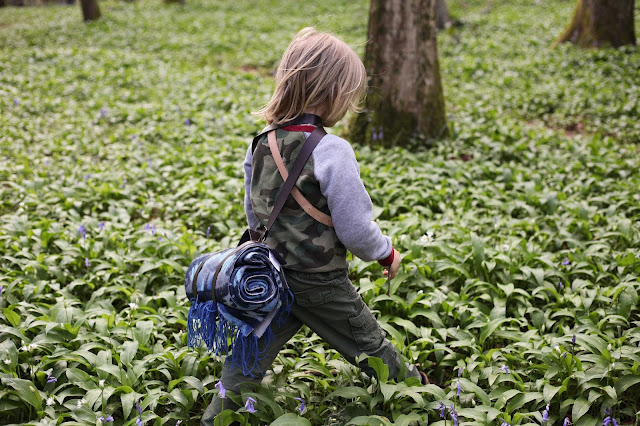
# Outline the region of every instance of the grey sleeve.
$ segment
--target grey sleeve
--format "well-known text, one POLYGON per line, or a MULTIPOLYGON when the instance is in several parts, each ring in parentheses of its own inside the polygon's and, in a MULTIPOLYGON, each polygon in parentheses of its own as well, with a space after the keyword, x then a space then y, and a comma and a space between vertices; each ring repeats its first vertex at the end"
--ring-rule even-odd
POLYGON ((365 261, 378 260, 383 259, 390 255, 392 247, 390 238, 383 235, 379 227, 373 220, 373 206, 369 195, 360 177, 359 167, 352 147, 348 142, 334 135, 326 135, 313 152, 314 166, 314 175, 320 184, 321 192, 327 199, 336 234, 340 240, 351 253, 365 261))
POLYGON ((244 206, 249 228, 254 230, 258 228, 258 221, 253 211, 250 199, 251 180, 252 172, 252 144, 250 144, 247 152, 243 166, 244 168, 244 185, 245 189, 244 202, 244 206))

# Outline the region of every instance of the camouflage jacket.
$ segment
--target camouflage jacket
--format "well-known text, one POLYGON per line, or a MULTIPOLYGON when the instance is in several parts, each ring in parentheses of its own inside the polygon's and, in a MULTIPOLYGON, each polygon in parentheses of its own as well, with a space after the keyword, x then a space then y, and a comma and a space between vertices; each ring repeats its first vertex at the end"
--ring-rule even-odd
MULTIPOLYGON (((359 168, 351 145, 341 138, 328 134, 320 142, 311 155, 296 183, 297 187, 313 206, 332 217, 334 227, 329 227, 308 216, 290 194, 265 242, 284 258, 286 268, 311 272, 326 272, 347 268, 347 250, 364 260, 377 260, 387 257, 391 251, 391 243, 372 220, 372 203, 359 175, 359 168)), ((245 208, 250 228, 255 229, 266 224, 275 201, 284 182, 272 157, 265 134, 258 141, 255 151, 249 146, 244 165, 245 175, 245 208)), ((277 145, 286 167, 290 170, 308 134, 300 131, 288 131, 284 128, 276 131, 277 145)))

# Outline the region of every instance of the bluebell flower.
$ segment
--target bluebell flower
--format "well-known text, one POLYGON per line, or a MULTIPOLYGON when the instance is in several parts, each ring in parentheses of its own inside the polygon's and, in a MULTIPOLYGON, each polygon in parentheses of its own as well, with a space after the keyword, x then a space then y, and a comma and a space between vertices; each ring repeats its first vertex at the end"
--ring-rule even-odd
POLYGON ((294 398, 294 399, 300 402, 300 406, 296 409, 299 410, 300 414, 302 414, 304 410, 306 405, 305 401, 301 398, 296 398, 298 397, 294 398))
POLYGON ((460 396, 461 392, 461 388, 459 380, 457 382, 457 396, 460 396))
POLYGON ((460 367, 458 371, 458 375, 459 379, 461 377, 463 372, 465 369, 465 367, 460 367))
POLYGON ((4 287, 3 285, 0 285, 0 295, 3 293, 4 287))
POLYGON ((150 223, 149 225, 148 223, 144 225, 143 229, 145 230, 149 230, 150 228, 150 223))
POLYGON ((458 421, 459 423, 457 412, 454 407, 453 404, 451 404, 450 409, 450 415, 454 426, 458 426, 458 421))
POLYGON ((545 409, 542 414, 542 422, 548 422, 549 420, 549 412, 550 406, 551 405, 547 404, 545 409))
POLYGON ((107 115, 108 111, 104 108, 101 108, 100 111, 101 118, 103 118, 103 119, 107 117, 107 115))
POLYGON ((136 419, 136 426, 143 426, 143 422, 141 418, 142 417, 140 417, 136 419))
POLYGON ((189 118, 187 118, 184 120, 184 124, 188 126, 192 125, 191 124, 191 122, 189 118))
POLYGON ((507 423, 504 419, 500 419, 501 421, 501 426, 512 426, 508 423, 507 423))
POLYGON ((161 242, 162 241, 162 237, 158 237, 158 241, 161 242))
POLYGON ((50 162, 49 159, 46 159, 45 162, 45 166, 49 166, 50 162))
POLYGON ((257 401, 251 397, 248 397, 248 398, 244 407, 246 411, 250 413, 254 413, 257 411, 254 407, 254 405, 257 401))
POLYGON ((130 140, 133 141, 138 137, 136 136, 138 135, 134 134, 130 136, 130 140))
POLYGON ((373 128, 372 129, 372 135, 373 141, 376 141, 377 139, 377 135, 375 127, 373 128))
POLYGON ((86 267, 90 267, 91 264, 88 258, 85 258, 85 265, 86 267))
POLYGON ((509 368, 505 365, 504 365, 499 369, 502 371, 506 374, 510 374, 509 368))
POLYGON ((86 239, 86 231, 82 223, 78 229, 78 233, 82 235, 83 239, 86 239))
POLYGON ((441 400, 439 408, 440 412, 440 416, 443 420, 445 417, 445 411, 446 407, 444 403, 441 400))
POLYGON ((211 226, 210 225, 207 229, 206 234, 206 238, 209 238, 210 230, 211 226))
POLYGON ((572 423, 569 418, 570 417, 567 417, 564 419, 563 426, 568 426, 572 425, 572 423))
POLYGON ((91 176, 90 174, 86 174, 88 175, 84 175, 83 178, 85 183, 87 183, 88 179, 92 177, 91 176))
POLYGON ((151 232, 150 230, 152 236, 155 235, 155 225, 152 225, 151 230, 151 232))
POLYGON ((47 376, 46 381, 46 383, 53 383, 57 382, 57 378, 53 376, 49 373, 47 376))
POLYGON ((141 404, 139 398, 136 402, 135 406, 136 410, 140 416, 142 413, 142 409, 141 404))
POLYGON ((563 288, 563 283, 561 282, 559 282, 558 285, 559 290, 562 290, 563 288))
POLYGON ((576 335, 574 334, 572 338, 571 342, 574 346, 576 343, 576 335))
POLYGON ((381 140, 383 139, 383 128, 381 127, 379 132, 378 135, 378 139, 381 140))
POLYGON ((225 397, 226 399, 226 390, 223 385, 221 381, 218 381, 215 386, 218 390, 220 398, 224 399, 225 397))
POLYGON ((18 98, 14 97, 13 100, 13 105, 15 106, 19 106, 20 103, 18 98))
POLYGON ((564 258, 564 260, 560 263, 564 266, 570 265, 571 262, 569 260, 566 254, 564 258))

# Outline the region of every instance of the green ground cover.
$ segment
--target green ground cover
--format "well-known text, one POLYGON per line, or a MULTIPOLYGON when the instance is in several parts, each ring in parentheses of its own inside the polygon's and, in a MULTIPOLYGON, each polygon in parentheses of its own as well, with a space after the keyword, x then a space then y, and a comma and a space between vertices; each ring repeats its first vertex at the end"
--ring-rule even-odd
MULTIPOLYGON (((413 381, 389 382, 379 364, 380 380, 368 379, 304 328, 280 355, 261 388, 243 394, 257 399, 256 413, 225 414, 225 422, 238 415, 252 424, 271 423, 276 417, 287 424, 451 424, 450 412, 441 420, 439 404, 454 405, 462 424, 562 424, 567 417, 577 426, 602 424, 609 408, 620 424, 639 424, 640 324, 638 301, 640 266, 640 119, 640 52, 637 47, 582 52, 569 46, 548 48, 570 18, 574 1, 556 0, 486 2, 451 0, 450 8, 465 24, 439 35, 439 49, 452 137, 426 150, 417 139, 410 149, 377 150, 354 143, 364 180, 374 201, 378 221, 406 258, 388 297, 379 265, 352 260, 350 276, 390 337, 407 357, 423 364, 435 384, 424 387, 413 381), (307 401, 302 415, 295 397, 307 401), (549 421, 542 420, 547 403, 549 421)), ((185 7, 168 7, 156 2, 102 2, 103 20, 85 26, 78 7, 0 8, 0 423, 93 424, 112 414, 115 424, 195 424, 215 392, 222 361, 186 346, 186 315, 189 305, 182 286, 184 269, 197 253, 225 248, 236 242, 244 229, 241 164, 250 136, 263 126, 249 113, 265 103, 273 87, 272 72, 291 35, 307 24, 339 34, 362 54, 366 33, 367 1, 304 2, 187 0, 185 7)))

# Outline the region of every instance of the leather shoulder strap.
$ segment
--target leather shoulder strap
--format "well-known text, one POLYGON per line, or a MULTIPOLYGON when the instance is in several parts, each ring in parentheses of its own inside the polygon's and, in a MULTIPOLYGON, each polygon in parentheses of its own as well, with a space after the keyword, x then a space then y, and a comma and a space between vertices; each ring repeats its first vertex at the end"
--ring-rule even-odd
MULTIPOLYGON (((290 192, 292 196, 308 215, 317 221, 329 227, 333 227, 333 223, 331 217, 318 209, 309 202, 295 185, 290 192)), ((288 172, 278 149, 275 130, 273 130, 268 133, 268 144, 277 167, 284 182, 288 177, 288 172)))
POLYGON ((326 135, 326 132, 322 126, 318 126, 306 140, 302 147, 276 200, 268 221, 262 240, 264 239, 273 225, 292 189, 313 150, 324 136, 326 135))

